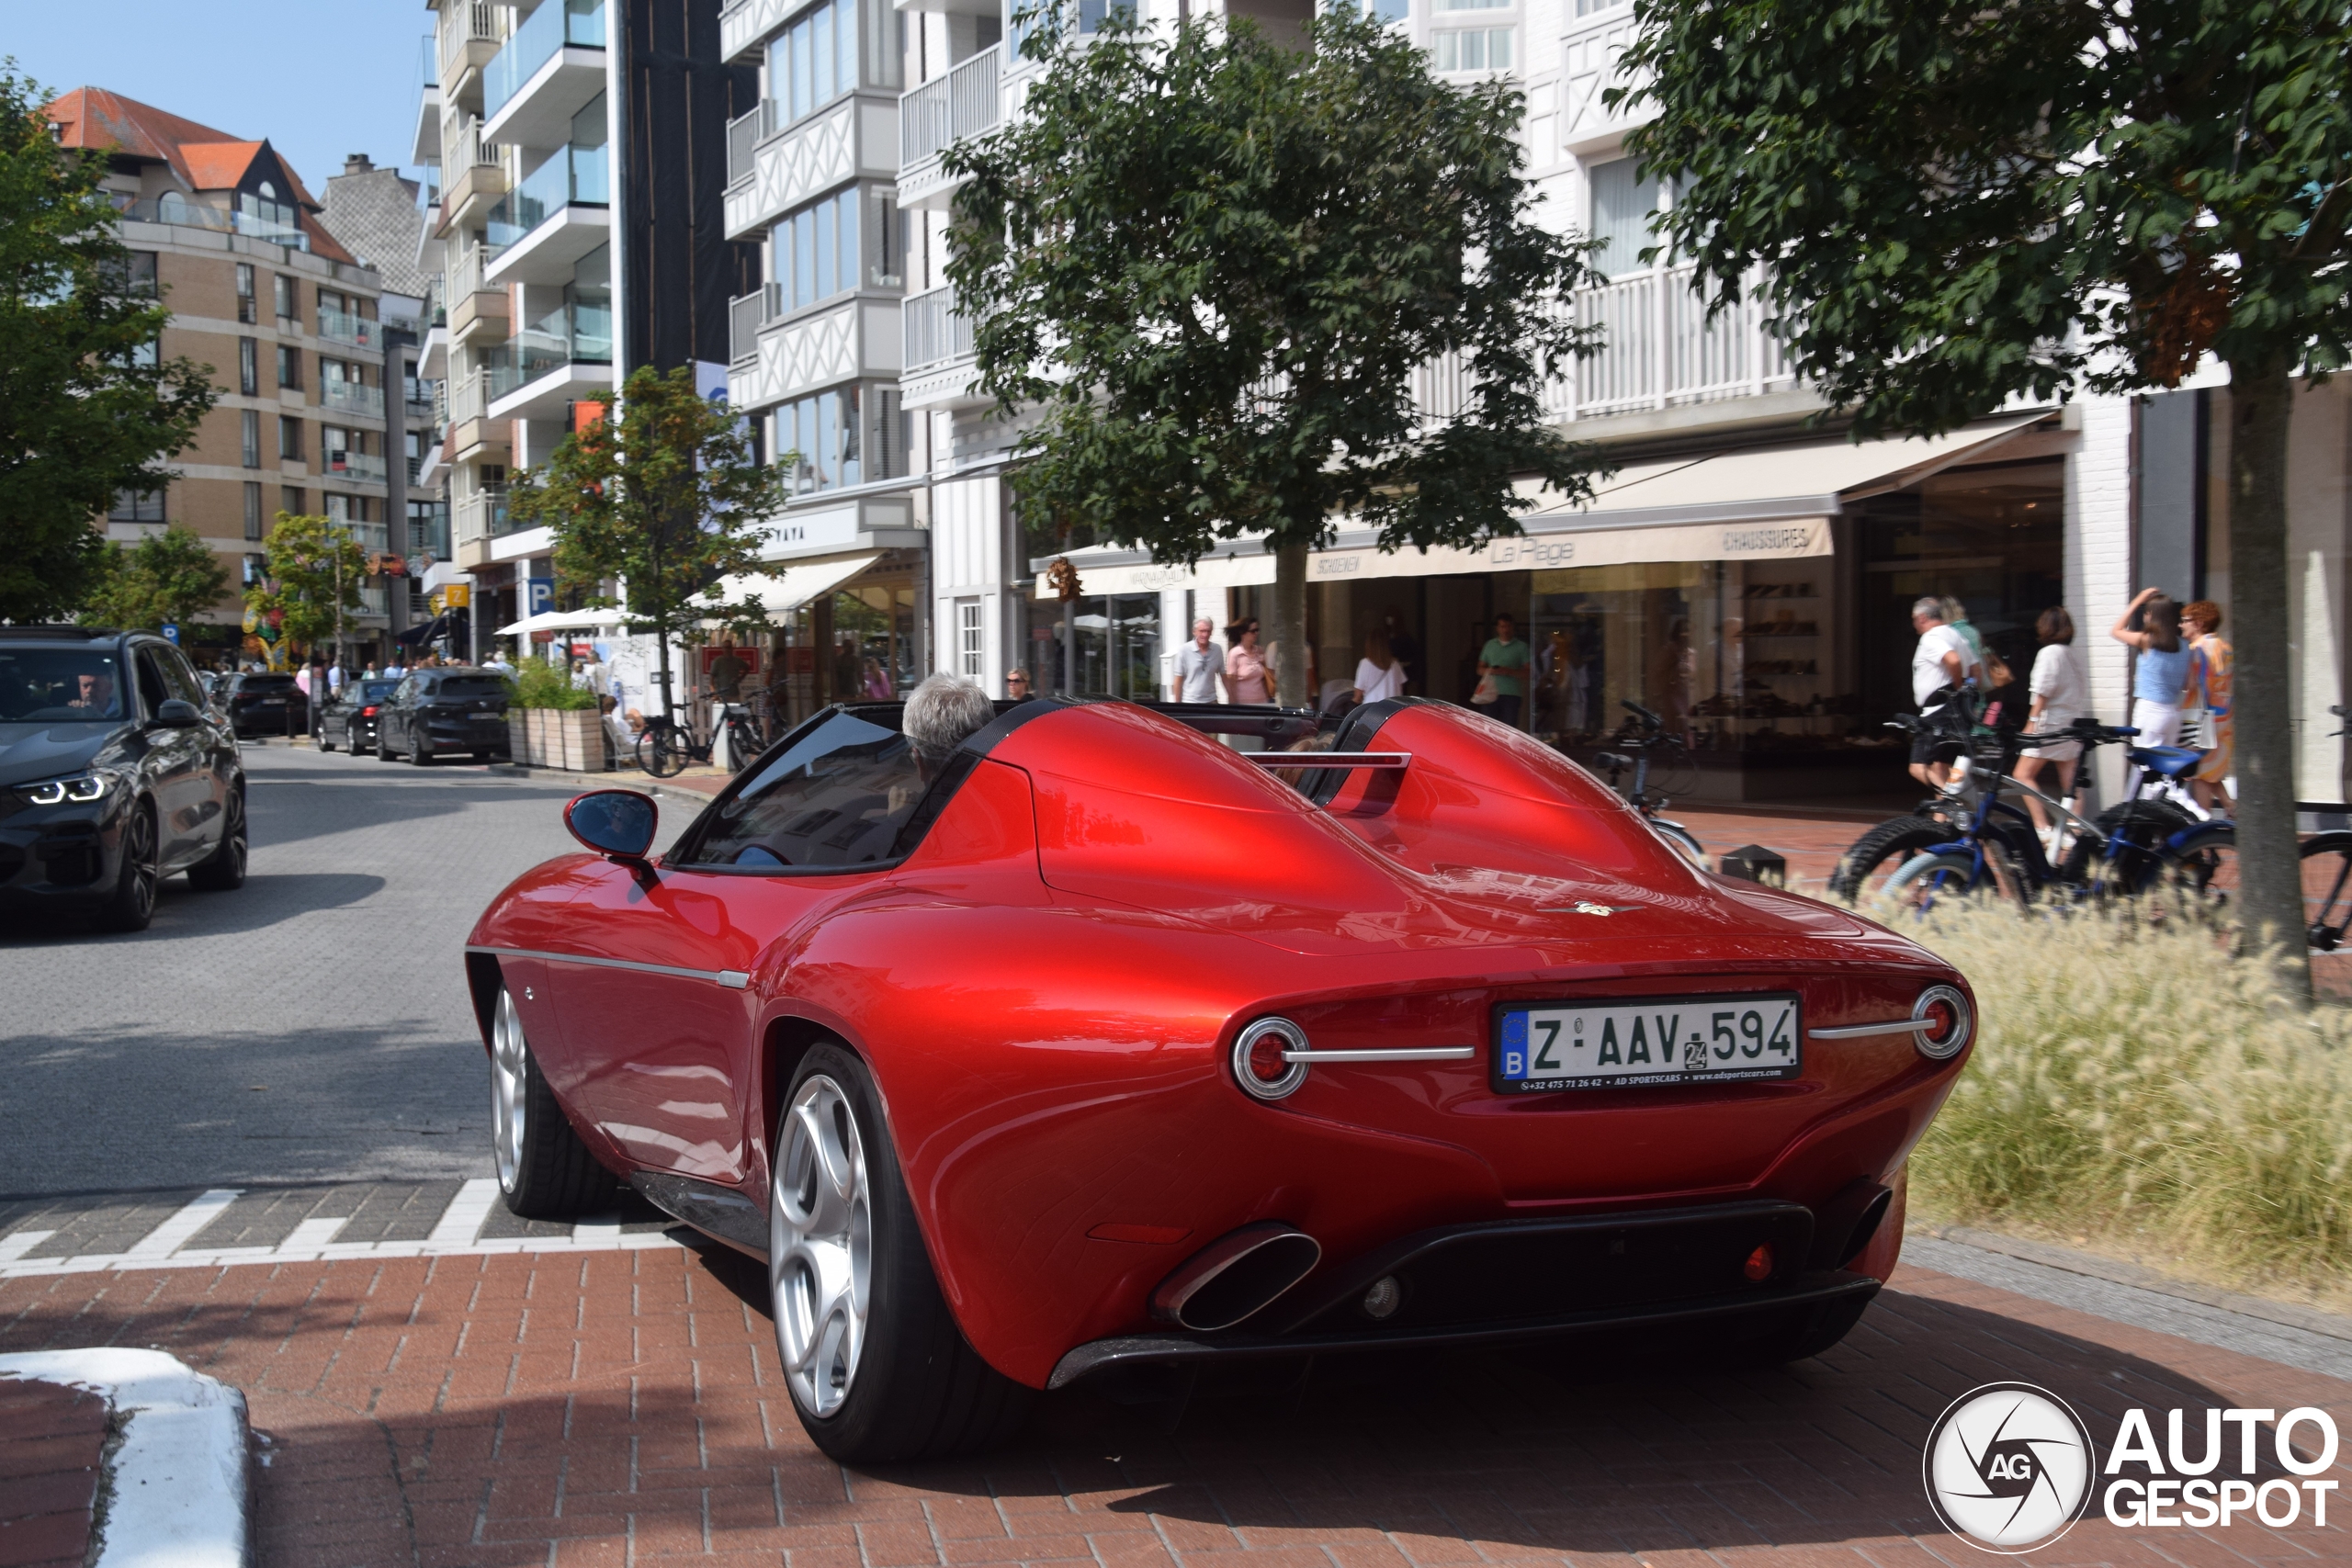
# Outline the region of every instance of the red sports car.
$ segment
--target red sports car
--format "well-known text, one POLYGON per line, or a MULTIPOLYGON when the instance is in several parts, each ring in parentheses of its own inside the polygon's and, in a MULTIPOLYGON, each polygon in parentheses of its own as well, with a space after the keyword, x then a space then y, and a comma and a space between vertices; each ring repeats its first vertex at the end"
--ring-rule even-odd
POLYGON ((1272 1358, 1485 1343, 1546 1356, 1566 1337, 1755 1361, 1815 1354, 1852 1327, 1898 1256, 1905 1159, 1959 1073, 1975 1025, 1968 986, 1946 963, 1893 932, 1803 897, 1701 873, 1592 777, 1532 739, 1455 705, 1403 698, 1329 719, 1287 710, 1043 700, 1000 705, 950 753, 929 756, 893 704, 830 708, 752 765, 654 862, 652 801, 622 790, 579 796, 566 818, 592 851, 546 863, 501 894, 470 935, 467 972, 492 1069, 498 1179, 516 1213, 550 1218, 606 1208, 620 1179, 679 1220, 766 1262, 782 1360, 802 1420, 820 1449, 850 1461, 934 1455, 983 1445, 1010 1430, 1030 1390, 1272 1358))

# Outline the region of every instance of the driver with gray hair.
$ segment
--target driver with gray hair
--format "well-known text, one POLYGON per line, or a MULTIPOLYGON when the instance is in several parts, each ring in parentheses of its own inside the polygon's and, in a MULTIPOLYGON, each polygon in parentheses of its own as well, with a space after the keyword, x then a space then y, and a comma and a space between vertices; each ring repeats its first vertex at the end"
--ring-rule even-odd
POLYGON ((935 774, 963 740, 995 719, 994 705, 980 686, 951 675, 938 672, 924 679, 907 698, 900 726, 926 777, 935 774))

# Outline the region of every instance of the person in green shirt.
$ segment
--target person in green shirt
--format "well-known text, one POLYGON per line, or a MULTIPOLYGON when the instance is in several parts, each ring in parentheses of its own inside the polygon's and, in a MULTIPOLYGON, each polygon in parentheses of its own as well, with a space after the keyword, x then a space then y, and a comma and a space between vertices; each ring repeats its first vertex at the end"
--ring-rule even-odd
POLYGON ((1516 637, 1514 617, 1504 614, 1495 619, 1495 635, 1484 645, 1477 668, 1481 677, 1491 677, 1497 696, 1487 711, 1499 721, 1515 728, 1519 727, 1525 689, 1525 678, 1531 658, 1529 646, 1516 637))

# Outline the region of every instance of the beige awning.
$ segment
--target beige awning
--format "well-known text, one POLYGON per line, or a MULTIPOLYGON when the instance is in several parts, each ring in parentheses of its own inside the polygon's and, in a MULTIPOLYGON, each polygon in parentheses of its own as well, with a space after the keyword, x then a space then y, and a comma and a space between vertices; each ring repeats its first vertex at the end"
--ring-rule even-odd
POLYGON ((632 618, 624 610, 608 608, 573 611, 546 611, 498 628, 492 636, 527 636, 539 632, 577 631, 606 632, 627 628, 632 618))
POLYGON ((777 566, 774 570, 727 577, 695 600, 696 606, 707 610, 738 607, 756 599, 766 615, 773 616, 793 612, 865 570, 881 556, 877 551, 777 566))
MULTIPOLYGON (((1334 547, 1309 556, 1308 581, 1329 581, 1518 570, 1553 570, 1646 563, 1801 558, 1832 554, 1829 521, 1849 502, 1905 485, 1983 453, 2048 415, 2041 412, 2005 417, 1939 437, 1854 443, 1834 440, 1716 452, 1630 465, 1596 484, 1593 501, 1584 509, 1559 506, 1521 514, 1525 534, 1476 548, 1378 551, 1368 530, 1341 528, 1334 547)), ((1071 553, 1087 595, 1265 585, 1275 581, 1274 562, 1258 539, 1237 541, 1192 569, 1136 561, 1129 549, 1071 553)), ((1057 597, 1040 573, 1034 594, 1040 601, 1057 597)))

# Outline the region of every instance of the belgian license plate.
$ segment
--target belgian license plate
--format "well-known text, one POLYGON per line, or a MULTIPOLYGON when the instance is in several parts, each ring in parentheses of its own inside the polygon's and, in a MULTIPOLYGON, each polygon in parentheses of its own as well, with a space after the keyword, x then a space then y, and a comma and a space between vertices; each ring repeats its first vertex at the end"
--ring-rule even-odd
POLYGON ((1603 1002, 1507 1006, 1498 1010, 1489 1081, 1497 1092, 1510 1094, 1798 1077, 1803 1068, 1799 998, 1793 993, 1683 996, 1603 1002))

